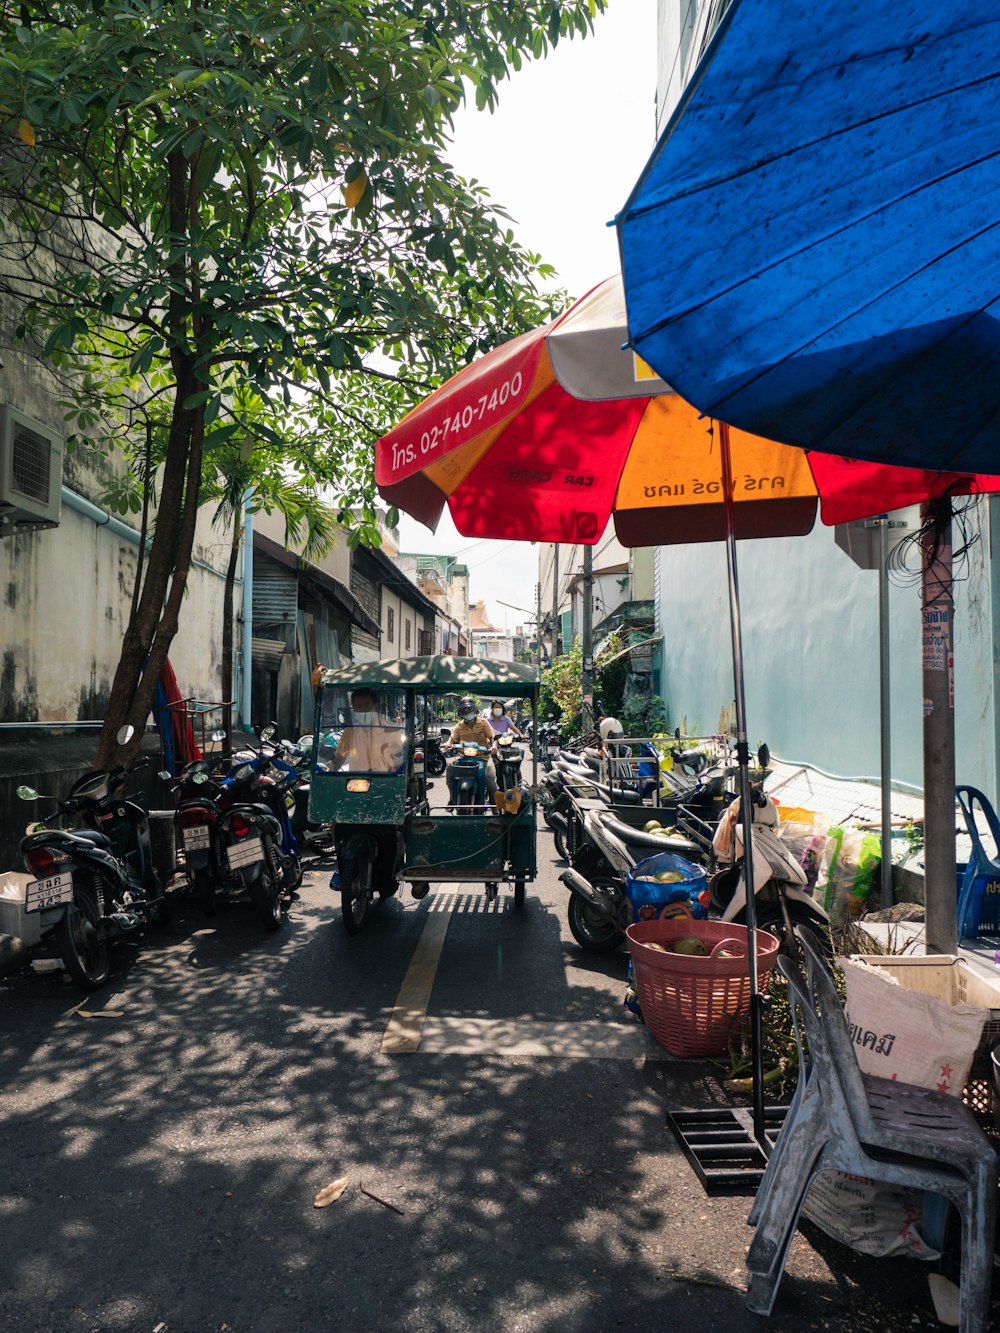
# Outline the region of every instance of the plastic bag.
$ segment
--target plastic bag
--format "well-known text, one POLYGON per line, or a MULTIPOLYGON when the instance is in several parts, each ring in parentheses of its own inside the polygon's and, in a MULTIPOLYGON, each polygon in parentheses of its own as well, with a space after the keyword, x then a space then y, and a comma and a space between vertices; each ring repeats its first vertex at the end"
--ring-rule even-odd
POLYGON ((860 916, 874 885, 881 856, 881 847, 878 835, 835 825, 828 830, 820 881, 820 892, 824 907, 833 925, 840 925, 847 916, 860 916))
POLYGON ((779 835, 782 842, 794 856, 805 873, 807 881, 803 891, 813 895, 817 885, 827 844, 827 832, 824 822, 815 818, 810 822, 782 821, 779 835))

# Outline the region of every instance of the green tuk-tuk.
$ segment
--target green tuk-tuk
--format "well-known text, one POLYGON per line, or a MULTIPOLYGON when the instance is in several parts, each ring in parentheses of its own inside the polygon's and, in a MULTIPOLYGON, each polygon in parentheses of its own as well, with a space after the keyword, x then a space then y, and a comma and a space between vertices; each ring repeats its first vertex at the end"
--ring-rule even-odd
POLYGON ((536 838, 533 794, 537 782, 536 757, 531 743, 498 742, 495 764, 498 791, 490 804, 453 802, 445 778, 434 784, 426 779, 425 756, 428 748, 450 732, 447 722, 460 695, 478 700, 477 713, 493 698, 519 700, 537 735, 538 671, 512 662, 453 656, 423 656, 356 664, 324 672, 318 689, 309 810, 312 822, 332 826, 337 864, 330 887, 340 892, 345 927, 352 935, 361 929, 370 901, 396 894, 401 882, 408 882, 416 899, 425 896, 432 882, 483 883, 488 900, 497 896, 500 883, 512 884, 515 907, 524 906, 525 884, 536 876, 536 838))

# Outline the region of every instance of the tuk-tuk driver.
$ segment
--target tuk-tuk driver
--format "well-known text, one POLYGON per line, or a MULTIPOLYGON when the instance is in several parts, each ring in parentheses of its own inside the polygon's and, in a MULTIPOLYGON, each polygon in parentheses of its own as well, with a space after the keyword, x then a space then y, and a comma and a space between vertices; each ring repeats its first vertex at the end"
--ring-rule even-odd
MULTIPOLYGON (((485 718, 477 715, 474 701, 469 697, 463 697, 458 705, 459 721, 452 729, 447 744, 449 748, 473 742, 488 749, 492 747, 496 734, 493 728, 485 718)), ((496 786, 496 774, 493 758, 488 758, 485 767, 485 777, 488 800, 495 804, 496 786)), ((446 774, 451 800, 454 804, 454 793, 452 764, 450 762, 446 774)))
POLYGON ((351 698, 351 720, 341 733, 330 767, 335 771, 346 765, 351 772, 396 772, 402 767, 404 760, 404 733, 399 722, 385 721, 379 717, 377 696, 371 688, 361 687, 353 692, 351 698))

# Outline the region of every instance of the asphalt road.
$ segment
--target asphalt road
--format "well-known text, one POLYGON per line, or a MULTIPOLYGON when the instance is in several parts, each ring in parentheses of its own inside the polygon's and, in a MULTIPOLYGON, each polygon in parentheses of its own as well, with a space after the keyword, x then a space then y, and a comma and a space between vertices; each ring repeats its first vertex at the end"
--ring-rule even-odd
MULTIPOLYGON (((540 833, 540 874, 520 912, 506 892, 487 910, 482 889, 390 900, 372 912, 360 937, 346 935, 324 866, 314 865, 282 931, 267 935, 248 907, 231 906, 210 921, 182 902, 167 932, 118 949, 116 973, 104 991, 86 999, 60 976, 23 973, 0 984, 0 1123, 4 1148, 0 1201, 0 1331, 165 1333, 287 1333, 291 1330, 448 1330, 763 1329, 744 1307, 747 1197, 707 1197, 667 1131, 665 1109, 725 1101, 721 1069, 710 1062, 670 1062, 622 1007, 627 955, 587 956, 571 941, 550 836, 540 833), (325 1210, 312 1206, 316 1191, 346 1175, 346 1193, 325 1210), (393 1039, 417 1050, 388 1055, 393 1039)), ((771 1328, 845 1330, 935 1327, 924 1265, 862 1259, 809 1228, 795 1240, 771 1328)))

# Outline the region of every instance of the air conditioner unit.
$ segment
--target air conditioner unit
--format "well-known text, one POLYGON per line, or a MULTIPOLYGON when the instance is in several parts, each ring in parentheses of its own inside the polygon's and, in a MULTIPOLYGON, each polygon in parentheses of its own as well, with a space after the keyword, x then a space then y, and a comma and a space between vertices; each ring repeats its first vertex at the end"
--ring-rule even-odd
POLYGON ((25 415, 9 405, 0 407, 0 531, 24 527, 52 527, 58 525, 60 513, 64 440, 57 432, 25 415))

